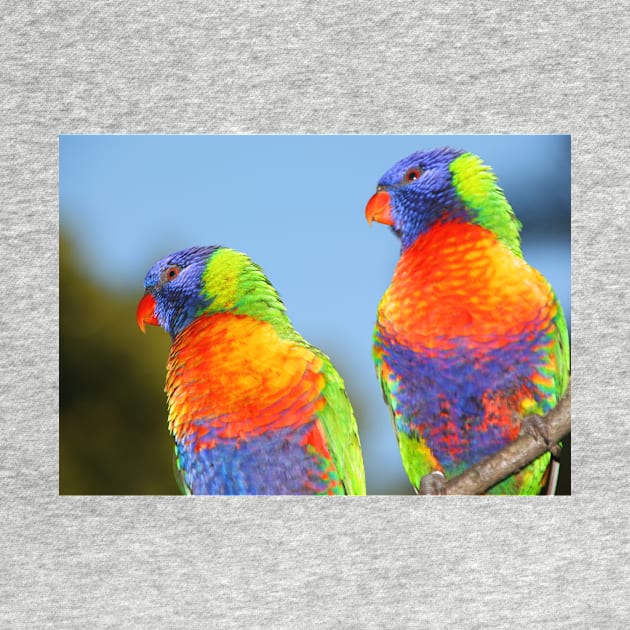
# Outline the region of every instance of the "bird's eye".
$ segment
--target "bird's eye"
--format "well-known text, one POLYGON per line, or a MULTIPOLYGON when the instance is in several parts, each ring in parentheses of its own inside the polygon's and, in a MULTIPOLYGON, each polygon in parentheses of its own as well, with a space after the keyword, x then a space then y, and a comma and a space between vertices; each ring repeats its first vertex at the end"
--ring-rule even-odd
POLYGON ((162 279, 164 282, 168 282, 172 280, 179 275, 180 271, 180 267, 174 265, 165 269, 162 275, 162 279))
POLYGON ((404 181, 407 182, 412 182, 416 180, 420 177, 421 173, 420 169, 416 167, 411 167, 413 168, 408 169, 404 176, 404 181))

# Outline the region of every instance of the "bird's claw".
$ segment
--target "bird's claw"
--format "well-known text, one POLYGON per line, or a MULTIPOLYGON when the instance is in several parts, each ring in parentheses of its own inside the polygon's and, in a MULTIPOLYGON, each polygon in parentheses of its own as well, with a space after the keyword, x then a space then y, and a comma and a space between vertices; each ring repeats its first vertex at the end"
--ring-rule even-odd
POLYGON ((559 458, 562 450, 560 444, 550 439, 549 432, 549 428, 541 416, 535 415, 529 415, 524 418, 521 423, 520 434, 528 435, 538 440, 542 439, 553 456, 557 459, 559 458))
POLYGON ((417 494, 424 495, 446 495, 446 485, 447 481, 445 475, 440 471, 433 471, 433 472, 424 476, 421 481, 420 486, 416 491, 417 494))

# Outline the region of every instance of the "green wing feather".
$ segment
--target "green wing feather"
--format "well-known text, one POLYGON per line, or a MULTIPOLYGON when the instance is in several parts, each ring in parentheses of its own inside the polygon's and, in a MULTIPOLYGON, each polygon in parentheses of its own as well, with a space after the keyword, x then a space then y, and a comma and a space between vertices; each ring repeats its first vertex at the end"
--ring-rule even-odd
POLYGON ((310 347, 313 351, 323 362, 321 372, 325 378, 325 383, 322 394, 326 402, 325 406, 318 414, 324 430, 330 452, 341 480, 348 495, 366 495, 365 475, 360 442, 355 416, 342 379, 327 356, 316 348, 310 347))
POLYGON ((557 311, 552 320, 557 330, 557 341, 553 349, 557 367, 555 380, 556 382, 555 388, 556 398, 552 407, 563 397, 568 385, 570 373, 570 350, 567 325, 563 309, 559 301, 556 298, 557 311))

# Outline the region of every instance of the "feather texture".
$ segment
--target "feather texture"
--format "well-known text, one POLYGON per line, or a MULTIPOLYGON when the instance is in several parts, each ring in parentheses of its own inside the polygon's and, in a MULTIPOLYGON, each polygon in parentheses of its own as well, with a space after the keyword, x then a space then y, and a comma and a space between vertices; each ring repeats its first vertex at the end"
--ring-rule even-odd
POLYGON ((154 296, 158 323, 171 332, 173 340, 167 365, 166 389, 169 411, 168 427, 175 440, 177 466, 186 489, 193 494, 365 494, 364 472, 357 426, 344 386, 326 355, 306 342, 292 327, 280 298, 259 267, 245 255, 226 248, 193 248, 159 261, 148 274, 146 290, 154 296), (197 271, 186 280, 198 289, 191 293, 176 284, 192 266, 197 271), (161 284, 152 282, 173 267, 180 268, 174 280, 161 284), (206 252, 203 264, 195 264, 197 251, 206 252), (180 313, 195 313, 191 318, 180 313))
MULTIPOLYGON (((378 213, 371 201, 367 211, 392 227, 402 240, 401 254, 391 284, 379 304, 374 339, 374 360, 385 399, 391 411, 403 463, 412 485, 418 489, 422 477, 438 469, 449 479, 517 438, 526 414, 543 414, 555 406, 567 387, 569 368, 568 334, 562 309, 549 283, 522 258, 519 236, 520 225, 489 168, 477 156, 447 149, 410 155, 389 170, 379 182, 378 213)), ((524 470, 491 489, 494 493, 538 493, 543 485, 550 456, 547 452, 524 470)))

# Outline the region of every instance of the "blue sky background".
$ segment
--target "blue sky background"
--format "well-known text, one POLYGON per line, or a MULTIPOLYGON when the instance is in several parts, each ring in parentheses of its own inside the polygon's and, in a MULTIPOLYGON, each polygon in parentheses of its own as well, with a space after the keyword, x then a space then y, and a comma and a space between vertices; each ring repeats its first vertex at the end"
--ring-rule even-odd
MULTIPOLYGON (((371 359, 371 338, 378 302, 389 283, 399 252, 399 242, 386 226, 366 224, 363 211, 381 175, 397 161, 415 150, 451 146, 475 152, 494 168, 507 197, 523 224, 523 249, 526 259, 550 280, 570 318, 570 136, 276 136, 85 136, 60 136, 59 143, 60 227, 72 238, 88 274, 109 289, 142 294, 143 277, 154 261, 169 253, 193 245, 221 244, 245 252, 261 265, 283 299, 296 328, 312 343, 327 352, 344 378, 359 421, 370 494, 385 492, 406 482, 387 411, 382 399, 371 359)), ((129 326, 135 326, 135 312, 129 312, 129 326)))

